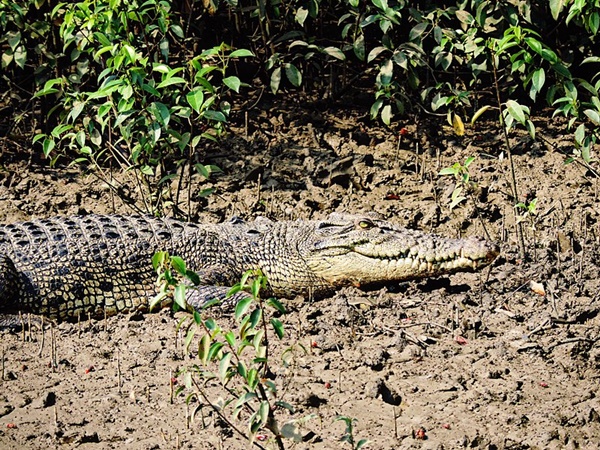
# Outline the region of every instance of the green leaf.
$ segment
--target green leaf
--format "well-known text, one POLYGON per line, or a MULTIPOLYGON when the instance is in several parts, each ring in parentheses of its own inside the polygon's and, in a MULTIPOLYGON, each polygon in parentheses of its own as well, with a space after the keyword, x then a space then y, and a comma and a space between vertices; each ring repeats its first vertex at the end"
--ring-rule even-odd
POLYGON ((185 78, 179 77, 174 77, 176 76, 166 79, 157 85, 157 88, 162 88, 176 84, 185 84, 186 82, 185 78))
POLYGON ((366 50, 364 34, 361 33, 354 41, 353 44, 353 50, 355 55, 360 61, 364 61, 365 59, 365 54, 366 50))
POLYGON ((524 40, 527 45, 536 53, 540 55, 542 54, 543 45, 542 44, 539 40, 532 37, 525 37, 524 40))
POLYGON ((47 138, 47 135, 43 134, 44 133, 39 133, 34 136, 32 140, 32 143, 36 143, 38 141, 42 139, 47 138))
POLYGON ((185 273, 185 276, 192 282, 194 286, 198 286, 201 284, 201 280, 199 276, 196 272, 189 270, 188 269, 185 273))
POLYGON ((236 304, 235 311, 235 316, 236 320, 240 320, 241 317, 246 314, 251 305, 253 301, 252 297, 248 297, 241 300, 236 304))
POLYGON ((295 20, 300 26, 304 26, 305 21, 308 16, 308 9, 307 9, 303 7, 299 7, 295 15, 295 20))
MULTIPOLYGON (((588 25, 592 34, 595 36, 597 34, 600 27, 600 15, 597 11, 593 11, 590 15, 588 19, 588 25)), ((598 3, 596 3, 596 8, 598 8, 598 3)))
POLYGON ((274 308, 279 312, 282 314, 287 314, 287 312, 284 306, 278 299, 274 298, 269 298, 266 303, 270 306, 274 308))
POLYGON ((533 74, 532 78, 532 82, 533 86, 537 92, 540 92, 545 82, 545 72, 543 68, 538 68, 533 74))
POLYGON ((215 342, 211 344, 211 345, 208 352, 207 357, 209 361, 213 361, 214 359, 218 357, 218 355, 224 344, 221 342, 215 342))
POLYGON ((584 124, 580 124, 576 130, 574 134, 575 141, 579 146, 583 145, 583 142, 585 138, 586 130, 585 126, 584 124))
POLYGON ((472 25, 475 21, 473 17, 468 11, 464 10, 457 10, 455 13, 458 20, 462 23, 466 25, 472 25))
POLYGON ((524 126, 526 118, 523 109, 522 105, 513 100, 508 100, 506 103, 507 110, 511 117, 512 117, 516 120, 524 126))
POLYGON ((541 55, 543 59, 544 59, 552 64, 557 64, 559 63, 559 59, 556 53, 553 51, 547 48, 543 48, 541 52, 541 55))
POLYGON ((466 197, 461 195, 463 191, 463 189, 461 186, 457 186, 454 190, 451 197, 450 209, 453 209, 459 204, 463 201, 466 200, 466 197))
POLYGON ((8 44, 12 51, 14 52, 21 42, 21 35, 20 31, 16 31, 18 32, 6 32, 5 36, 7 39, 8 44))
POLYGON ((254 309, 256 310, 253 310, 250 316, 250 326, 253 330, 258 325, 262 318, 262 309, 258 308, 254 309))
POLYGON ((210 171, 208 167, 200 163, 198 163, 194 165, 194 167, 198 173, 202 175, 205 179, 208 179, 210 176, 210 171))
POLYGON ((163 301, 163 300, 169 296, 166 292, 161 292, 159 293, 153 297, 149 304, 149 311, 152 312, 156 306, 157 305, 163 301))
POLYGON ((252 340, 252 345, 256 351, 257 353, 261 353, 261 349, 265 348, 262 344, 264 335, 264 331, 263 329, 259 329, 254 336, 252 340))
POLYGON ((526 123, 526 127, 531 137, 531 138, 535 140, 536 134, 535 127, 532 121, 531 120, 527 120, 526 123))
POLYGON ((355 450, 359 450, 367 444, 370 442, 366 439, 360 439, 356 444, 355 450))
POLYGON ((485 105, 476 111, 471 120, 471 125, 473 125, 478 118, 488 110, 493 107, 489 105, 485 105))
POLYGON ((13 52, 9 50, 5 51, 7 52, 2 53, 1 62, 1 68, 5 68, 9 66, 13 60, 13 52))
POLYGON ((153 255, 152 260, 153 269, 156 271, 158 268, 163 266, 165 261, 169 256, 168 252, 162 251, 158 251, 153 255))
POLYGON ((382 86, 388 86, 392 80, 393 74, 393 64, 391 59, 387 59, 382 65, 379 72, 378 77, 380 82, 382 86))
POLYGON ((247 368, 243 361, 239 361, 237 367, 237 372, 245 381, 247 378, 248 373, 247 368))
POLYGON ((143 165, 139 170, 145 175, 149 176, 153 176, 154 174, 154 170, 151 166, 147 165, 143 165))
POLYGON ((171 259, 171 263, 173 267, 179 274, 184 275, 186 274, 186 265, 184 261, 181 257, 177 256, 172 256, 171 259))
POLYGON ((189 352, 189 348, 194 337, 196 332, 199 328, 195 327, 191 327, 188 331, 186 335, 186 337, 184 341, 184 347, 187 353, 188 350, 189 352))
POLYGON ((600 125, 600 115, 598 111, 593 109, 586 109, 585 111, 584 109, 584 114, 596 125, 600 125))
POLYGON ((407 71, 408 71, 408 63, 409 59, 407 55, 404 51, 399 51, 394 54, 392 58, 395 64, 407 71))
POLYGON ((14 60, 18 67, 22 69, 24 69, 27 58, 27 51, 26 51, 24 46, 20 45, 14 52, 14 60))
POLYGON ((251 287, 251 291, 252 295, 255 299, 258 299, 259 297, 261 285, 261 283, 260 279, 256 278, 258 279, 253 280, 251 287))
POLYGON ((224 337, 228 344, 233 348, 235 348, 236 344, 235 339, 235 335, 233 331, 231 330, 227 332, 224 337))
POLYGON ((34 95, 34 97, 38 97, 55 93, 59 92, 59 90, 53 87, 57 84, 61 84, 62 80, 59 78, 55 78, 57 79, 53 79, 49 80, 45 83, 43 88, 34 95))
POLYGON ((48 157, 51 151, 54 149, 55 145, 55 141, 51 139, 47 138, 45 138, 43 142, 43 153, 45 157, 48 157))
POLYGON ((252 57, 255 55, 250 50, 244 49, 239 49, 230 53, 229 56, 230 58, 241 57, 252 57))
POLYGON ((570 80, 572 76, 568 68, 566 68, 563 64, 559 63, 557 63, 552 65, 552 69, 557 73, 566 78, 570 80))
POLYGON ((69 124, 60 124, 53 128, 52 132, 51 130, 51 135, 56 138, 58 138, 65 132, 73 128, 73 126, 69 124))
POLYGON ((302 84, 302 75, 301 73, 296 66, 290 63, 288 63, 284 65, 286 76, 293 86, 298 87, 302 84))
POLYGON ((384 11, 388 9, 388 7, 387 0, 372 0, 373 5, 374 5, 379 9, 384 11))
POLYGON ((387 50, 384 46, 377 46, 379 47, 374 47, 369 53, 367 57, 367 62, 371 62, 372 61, 383 52, 387 50))
POLYGON ((171 69, 170 69, 168 65, 161 63, 156 63, 158 64, 154 64, 152 70, 160 73, 167 74, 169 73, 171 69))
POLYGON ((557 20, 565 5, 568 0, 549 0, 549 3, 551 14, 554 20, 557 20))
POLYGON ((254 368, 250 368, 247 373, 246 379, 246 383, 247 383, 251 391, 254 391, 257 385, 258 381, 258 371, 254 368))
POLYGON ((239 93, 239 89, 241 85, 241 82, 239 78, 235 76, 229 76, 231 77, 227 77, 222 80, 225 85, 237 93, 239 93))
POLYGON ((166 127, 168 125, 170 118, 170 112, 168 107, 164 104, 160 102, 153 102, 149 107, 150 111, 155 118, 161 125, 166 127))
POLYGON ((381 112, 381 116, 382 120, 385 124, 389 126, 391 122, 391 119, 393 115, 392 113, 391 104, 390 106, 389 104, 384 106, 381 112))
POLYGON ((202 117, 207 119, 212 120, 219 122, 225 122, 228 120, 227 119, 223 113, 219 111, 209 110, 207 110, 202 112, 202 117))
POLYGON ((210 346, 210 342, 211 342, 210 338, 208 334, 205 334, 200 340, 198 346, 198 357, 202 362, 205 366, 206 365, 208 361, 208 357, 210 346))
POLYGON ((422 36, 428 27, 429 23, 425 21, 419 23, 410 30, 409 35, 409 40, 412 41, 420 41, 422 36))
POLYGON ((282 322, 275 318, 271 318, 270 322, 275 332, 279 339, 282 339, 284 335, 284 328, 282 322))
POLYGON ((249 427, 250 435, 254 435, 264 426, 267 421, 270 407, 269 402, 265 400, 261 402, 259 408, 250 418, 249 423, 249 427))
POLYGON ((80 130, 76 135, 76 141, 78 145, 82 148, 85 146, 86 135, 84 131, 85 130, 80 130))
POLYGON ((226 377, 229 369, 232 356, 232 353, 229 352, 225 354, 221 360, 219 365, 219 369, 218 373, 222 383, 226 382, 226 377))
POLYGON ((183 310, 187 310, 186 295, 186 285, 180 283, 175 287, 174 294, 174 300, 177 305, 183 310))
MULTIPOLYGON (((341 61, 342 61, 346 60, 345 55, 339 48, 331 46, 327 47, 326 47, 321 51, 326 54, 341 61)), ((364 61, 364 51, 362 54, 364 61)))
POLYGON ((383 99, 380 98, 373 103, 370 109, 370 116, 372 120, 376 118, 383 104, 383 99))
POLYGON ((457 169, 454 167, 448 167, 441 169, 438 173, 438 175, 456 175, 457 173, 457 169))
POLYGON ((281 80, 281 67, 276 67, 273 71, 271 75, 270 82, 270 87, 273 94, 276 94, 279 89, 280 84, 281 80))
POLYGON ((200 112, 200 107, 201 109, 204 102, 204 93, 200 87, 198 87, 187 93, 185 97, 188 103, 192 108, 192 109, 198 113, 200 112))
POLYGON ((183 38, 185 37, 182 29, 180 25, 176 24, 171 24, 170 29, 173 34, 181 39, 185 39, 183 38))

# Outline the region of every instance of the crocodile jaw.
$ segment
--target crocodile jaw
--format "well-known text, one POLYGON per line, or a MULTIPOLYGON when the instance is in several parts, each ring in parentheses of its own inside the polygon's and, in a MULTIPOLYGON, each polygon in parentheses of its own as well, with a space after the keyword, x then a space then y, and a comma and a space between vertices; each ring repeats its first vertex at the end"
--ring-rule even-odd
POLYGON ((476 238, 462 239, 445 239, 432 235, 409 231, 411 245, 401 245, 393 240, 386 242, 359 244, 350 248, 336 247, 322 251, 307 258, 307 263, 313 272, 334 286, 351 285, 357 286, 401 281, 461 272, 475 271, 489 265, 499 253, 498 246, 476 238))

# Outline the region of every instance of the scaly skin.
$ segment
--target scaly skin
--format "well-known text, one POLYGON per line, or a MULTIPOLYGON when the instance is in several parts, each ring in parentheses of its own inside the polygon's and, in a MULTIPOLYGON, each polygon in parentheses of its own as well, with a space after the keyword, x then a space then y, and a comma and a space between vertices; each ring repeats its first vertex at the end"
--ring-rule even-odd
POLYGON ((323 297, 343 285, 367 286, 479 269, 491 263, 498 254, 498 246, 479 239, 450 239, 403 228, 365 215, 333 214, 324 220, 272 222, 261 218, 249 223, 238 220, 226 223, 201 225, 147 217, 91 216, 47 219, 0 226, 0 308, 4 313, 29 312, 58 320, 75 320, 79 317, 112 315, 117 313, 148 310, 148 302, 155 294, 155 275, 150 261, 154 253, 161 250, 183 257, 190 269, 199 273, 203 285, 189 292, 188 303, 197 308, 214 297, 224 298, 229 286, 236 283, 246 270, 259 269, 268 277, 270 294, 288 299, 297 295, 323 297))

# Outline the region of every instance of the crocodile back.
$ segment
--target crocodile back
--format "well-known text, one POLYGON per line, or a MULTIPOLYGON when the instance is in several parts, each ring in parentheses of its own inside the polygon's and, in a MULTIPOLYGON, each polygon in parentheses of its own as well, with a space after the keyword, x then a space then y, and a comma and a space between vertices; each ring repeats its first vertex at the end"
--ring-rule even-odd
MULTIPOLYGON (((147 309, 148 297, 154 293, 154 274, 151 263, 152 256, 158 250, 170 250, 173 242, 180 241, 185 234, 195 232, 197 225, 183 223, 173 220, 140 216, 136 217, 111 215, 90 215, 79 217, 58 217, 4 225, 0 226, 0 253, 13 263, 20 279, 18 292, 0 289, 0 308, 24 310, 62 320, 74 319, 83 314, 98 317, 123 312, 147 309)), ((10 267, 0 259, 1 269, 10 267)))
POLYGON ((182 234, 186 229, 197 227, 192 224, 187 224, 169 219, 161 219, 145 216, 93 215, 85 216, 57 217, 0 225, 0 249, 3 253, 24 256, 34 256, 37 248, 57 249, 92 246, 102 242, 109 246, 117 245, 124 242, 147 241, 165 241, 182 234))

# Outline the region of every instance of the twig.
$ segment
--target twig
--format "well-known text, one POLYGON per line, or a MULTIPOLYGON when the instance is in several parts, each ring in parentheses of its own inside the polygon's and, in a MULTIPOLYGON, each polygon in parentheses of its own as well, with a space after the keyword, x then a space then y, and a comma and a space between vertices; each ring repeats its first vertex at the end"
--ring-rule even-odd
POLYGON ((561 345, 564 345, 574 343, 582 342, 595 343, 598 339, 594 340, 586 338, 570 338, 553 344, 549 346, 544 351, 549 352, 555 348, 561 345))
POLYGON ((44 316, 41 316, 41 335, 42 333, 41 339, 40 346, 38 354, 38 358, 42 356, 43 348, 45 343, 45 339, 44 320, 44 316))
POLYGON ((390 328, 382 324, 382 328, 386 330, 395 334, 399 334, 403 337, 408 341, 424 349, 426 349, 429 345, 424 341, 402 329, 396 329, 390 328))
POLYGON ((540 332, 553 328, 554 324, 551 318, 547 318, 547 319, 530 332, 529 331, 529 336, 531 336, 540 332))
POLYGON ((121 395, 122 389, 121 391, 122 383, 121 371, 120 360, 120 352, 118 346, 116 350, 117 365, 117 369, 118 387, 118 391, 121 395))
MULTIPOLYGON (((500 96, 500 89, 499 84, 495 56, 492 52, 491 58, 496 96, 497 103, 500 112, 499 115, 499 120, 503 133, 508 157, 511 176, 511 185, 514 203, 518 202, 519 197, 512 153, 507 129, 502 114, 502 104, 500 96)), ((522 223, 516 220, 516 210, 513 211, 515 215, 517 238, 519 245, 521 259, 525 259, 526 255, 525 250, 525 246, 523 234, 522 223)))
POLYGON ((52 323, 51 330, 51 363, 53 371, 55 371, 57 366, 56 344, 56 339, 54 330, 55 328, 53 324, 52 323))
MULTIPOLYGON (((222 421, 226 423, 229 428, 245 439, 248 437, 240 430, 222 413, 220 409, 215 406, 208 398, 205 393, 198 384, 194 377, 191 377, 192 382, 195 386, 198 392, 203 399, 219 417, 222 421)), ((252 443, 257 447, 262 450, 266 450, 267 449, 258 443, 259 442, 254 441, 252 443)))

